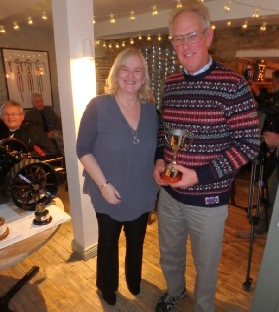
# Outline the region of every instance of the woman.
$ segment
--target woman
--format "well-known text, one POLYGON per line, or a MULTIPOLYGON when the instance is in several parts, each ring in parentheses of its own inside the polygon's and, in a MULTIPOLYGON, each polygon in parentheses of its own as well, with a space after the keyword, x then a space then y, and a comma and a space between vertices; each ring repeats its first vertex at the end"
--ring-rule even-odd
POLYGON ((136 48, 128 48, 119 53, 110 71, 106 87, 106 93, 91 100, 86 109, 81 120, 77 143, 77 155, 85 169, 84 192, 90 195, 92 203, 95 209, 99 230, 97 258, 97 286, 102 292, 104 300, 112 306, 116 303, 116 293, 119 283, 118 239, 123 226, 127 242, 126 243, 125 271, 128 290, 134 295, 138 295, 140 291, 141 273, 143 245, 149 212, 154 208, 158 189, 152 174, 158 124, 155 106, 150 102, 153 100, 147 66, 144 57, 136 48))

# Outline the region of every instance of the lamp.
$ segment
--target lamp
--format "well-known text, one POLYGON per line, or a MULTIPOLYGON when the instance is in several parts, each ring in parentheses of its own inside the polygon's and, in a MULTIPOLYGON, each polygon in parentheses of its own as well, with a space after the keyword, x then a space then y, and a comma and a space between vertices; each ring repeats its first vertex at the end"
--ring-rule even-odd
POLYGON ((91 40, 89 39, 84 39, 83 42, 83 58, 94 58, 93 48, 92 47, 91 40))

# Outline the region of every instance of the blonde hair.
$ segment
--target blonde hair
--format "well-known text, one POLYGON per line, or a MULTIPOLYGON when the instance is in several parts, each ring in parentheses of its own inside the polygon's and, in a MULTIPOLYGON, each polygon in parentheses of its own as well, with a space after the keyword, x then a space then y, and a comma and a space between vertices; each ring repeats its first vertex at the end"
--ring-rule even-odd
POLYGON ((118 89, 117 79, 117 75, 119 71, 124 64, 127 59, 132 56, 138 56, 141 60, 144 75, 145 79, 145 83, 141 87, 138 92, 138 97, 141 102, 145 103, 150 101, 154 98, 152 94, 151 83, 146 62, 141 52, 137 49, 133 47, 129 47, 118 54, 111 69, 107 81, 106 79, 105 93, 110 94, 116 94, 118 89))
POLYGON ((174 21, 178 16, 179 15, 184 12, 192 12, 198 14, 201 19, 206 29, 209 29, 211 24, 209 11, 207 7, 203 4, 200 2, 196 0, 190 0, 185 3, 185 5, 183 2, 183 7, 180 9, 175 9, 172 13, 169 22, 169 33, 172 38, 172 26, 174 21))

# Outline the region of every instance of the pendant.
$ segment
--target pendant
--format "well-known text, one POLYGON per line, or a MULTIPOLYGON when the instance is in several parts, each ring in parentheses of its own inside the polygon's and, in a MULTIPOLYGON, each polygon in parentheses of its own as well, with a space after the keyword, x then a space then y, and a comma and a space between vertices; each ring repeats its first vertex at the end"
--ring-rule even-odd
POLYGON ((133 144, 138 144, 139 143, 139 139, 135 137, 134 136, 133 144))

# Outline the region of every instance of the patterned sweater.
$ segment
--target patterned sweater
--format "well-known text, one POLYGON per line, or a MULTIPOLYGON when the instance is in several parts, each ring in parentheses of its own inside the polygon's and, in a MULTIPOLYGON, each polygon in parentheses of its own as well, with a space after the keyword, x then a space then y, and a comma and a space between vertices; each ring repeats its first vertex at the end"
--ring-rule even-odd
POLYGON ((187 75, 183 72, 171 75, 166 81, 162 106, 163 111, 161 124, 159 129, 157 147, 155 159, 163 159, 168 163, 172 161, 173 151, 166 143, 165 138, 164 128, 186 130, 191 132, 195 135, 192 144, 186 150, 177 152, 177 163, 193 169, 197 172, 199 183, 190 188, 178 188, 174 189, 169 186, 165 187, 166 191, 179 202, 190 205, 206 207, 214 207, 228 204, 230 195, 231 184, 238 170, 258 154, 260 142, 260 134, 258 118, 252 94, 245 80, 240 75, 220 64, 214 61, 207 71, 194 76, 187 75))

